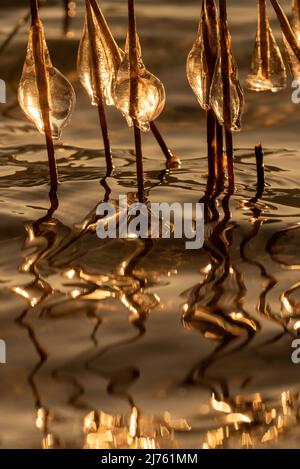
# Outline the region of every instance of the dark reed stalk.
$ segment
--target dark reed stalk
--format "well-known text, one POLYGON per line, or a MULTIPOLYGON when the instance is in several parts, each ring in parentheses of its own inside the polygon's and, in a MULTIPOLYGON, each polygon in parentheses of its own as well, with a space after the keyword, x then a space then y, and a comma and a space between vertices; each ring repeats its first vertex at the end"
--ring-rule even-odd
POLYGON ((136 119, 138 102, 138 64, 137 41, 136 27, 135 8, 134 0, 128 0, 128 9, 129 31, 129 50, 130 72, 130 114, 133 119, 136 156, 137 177, 138 187, 138 193, 139 201, 144 203, 145 197, 144 188, 143 159, 141 137, 141 132, 136 123, 136 119))
POLYGON ((55 154, 52 136, 52 132, 50 120, 50 109, 48 95, 49 88, 46 69, 43 45, 41 38, 41 27, 38 10, 38 0, 30 0, 30 7, 32 22, 31 24, 33 29, 33 51, 37 85, 39 97, 39 104, 41 112, 46 140, 51 186, 55 189, 58 185, 57 166, 56 168, 55 154))
POLYGON ((230 62, 228 46, 229 48, 229 36, 227 22, 227 11, 226 0, 219 0, 219 23, 221 60, 221 64, 223 83, 223 107, 224 123, 225 139, 227 158, 227 165, 229 188, 229 193, 234 193, 234 175, 233 152, 233 140, 231 126, 231 103, 230 80, 230 62))
POLYGON ((91 51, 94 68, 94 75, 95 83, 97 91, 98 105, 98 113, 102 134, 103 139, 106 162, 107 171, 111 172, 113 168, 113 162, 108 132, 108 128, 105 110, 100 71, 101 64, 97 53, 96 38, 96 34, 94 24, 92 18, 92 14, 93 14, 91 5, 90 0, 86 0, 87 19, 87 23, 90 41, 91 41, 91 51))
POLYGON ((218 185, 222 184, 224 180, 224 162, 223 141, 223 129, 221 125, 219 123, 217 119, 216 122, 216 126, 215 130, 216 136, 216 153, 217 157, 216 170, 216 180, 218 185))
POLYGON ((269 58, 269 41, 268 26, 267 7, 266 0, 259 0, 259 14, 260 32, 261 62, 262 73, 264 78, 267 79, 269 78, 269 64, 268 66, 269 58))
POLYGON ((259 191, 262 190, 263 192, 265 185, 264 164, 264 154, 263 149, 261 144, 255 146, 256 168, 257 166, 257 187, 259 191))
POLYGON ((207 138, 208 160, 208 178, 215 182, 216 176, 216 139, 216 117, 214 112, 212 109, 208 109, 206 113, 207 129, 207 138))
MULTIPOLYGON (((204 25, 204 32, 205 48, 207 64, 209 70, 208 91, 210 90, 217 60, 218 45, 218 30, 216 13, 215 0, 205 0, 204 5, 205 20, 204 25)), ((211 116, 207 115, 208 153, 211 164, 214 159, 214 167, 213 173, 216 184, 220 185, 224 178, 224 167, 223 144, 223 132, 222 127, 214 114, 214 136, 212 135, 212 131, 210 128, 213 120, 211 116), (212 156, 214 152, 214 158, 212 156)))
POLYGON ((288 19, 281 6, 277 0, 270 0, 275 11, 282 30, 286 40, 293 51, 299 62, 300 64, 300 49, 299 47, 297 38, 292 28, 288 19))
MULTIPOLYGON (((215 30, 215 37, 213 37, 213 29, 212 24, 213 20, 212 15, 212 10, 210 10, 210 2, 204 0, 202 4, 202 13, 203 37, 204 47, 208 73, 207 80, 207 94, 209 94, 213 78, 217 58, 212 46, 213 42, 216 41, 217 33, 215 30)), ((216 117, 214 112, 211 108, 206 111, 207 123, 207 138, 208 160, 208 166, 209 178, 215 181, 216 155, 216 141, 215 139, 216 135, 215 131, 216 127, 216 117)))
POLYGON ((150 123, 150 128, 161 149, 165 156, 169 164, 180 164, 180 161, 178 157, 176 157, 172 151, 167 145, 165 141, 157 127, 155 123, 153 121, 151 122, 150 123))

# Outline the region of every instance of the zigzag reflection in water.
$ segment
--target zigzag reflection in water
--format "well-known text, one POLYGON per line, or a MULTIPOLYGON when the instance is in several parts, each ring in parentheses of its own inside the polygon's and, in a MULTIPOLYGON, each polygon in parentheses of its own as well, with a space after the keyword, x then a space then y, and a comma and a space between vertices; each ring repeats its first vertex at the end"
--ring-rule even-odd
MULTIPOLYGON (((225 196, 206 192, 208 218, 205 250, 190 259, 181 245, 173 244, 169 254, 159 242, 133 240, 101 242, 95 235, 95 208, 79 223, 74 226, 60 220, 58 202, 52 197, 50 211, 38 221, 26 223, 27 239, 24 246, 25 254, 20 267, 24 280, 14 283, 11 290, 29 304, 16 323, 25 330, 37 354, 37 359, 28 372, 28 382, 34 397, 37 428, 42 431, 42 447, 62 447, 70 445, 64 432, 57 431, 60 413, 44 388, 44 376, 50 375, 57 390, 64 388, 68 393, 62 398, 82 420, 99 407, 100 398, 96 405, 89 402, 92 377, 98 380, 97 393, 101 394, 104 381, 108 394, 129 404, 130 411, 127 417, 101 406, 100 412, 109 412, 122 422, 121 427, 109 428, 113 439, 99 443, 97 434, 106 426, 89 431, 85 439, 92 432, 95 445, 108 444, 118 448, 128 445, 182 446, 182 441, 190 435, 197 440, 197 445, 218 446, 267 446, 278 437, 284 438, 283 428, 292 428, 297 431, 297 393, 290 392, 293 408, 291 418, 282 417, 281 399, 273 396, 269 402, 268 392, 260 389, 261 409, 254 412, 258 394, 248 396, 246 392, 248 374, 239 373, 242 390, 232 392, 233 385, 229 368, 224 367, 224 377, 212 369, 222 360, 246 361, 242 351, 276 345, 289 334, 297 335, 297 266, 291 264, 286 245, 297 246, 295 238, 289 238, 289 243, 282 243, 288 226, 288 236, 297 234, 297 229, 291 221, 297 212, 295 195, 295 207, 287 218, 282 217, 281 205, 285 192, 276 181, 281 177, 272 154, 272 164, 266 164, 267 181, 272 179, 272 192, 267 185, 263 202, 256 197, 250 152, 241 152, 236 172, 243 176, 243 186, 238 179, 238 193, 236 197, 223 200, 222 211, 218 204, 225 196), (182 311, 183 326, 201 332, 205 338, 200 342, 199 359, 196 365, 178 369, 184 378, 187 398, 194 388, 204 387, 209 402, 221 409, 218 431, 210 430, 215 424, 205 419, 201 429, 197 428, 198 410, 188 413, 182 405, 182 415, 193 432, 174 431, 163 423, 165 409, 174 412, 168 406, 153 415, 137 403, 140 399, 139 391, 132 392, 131 388, 141 382, 143 371, 133 355, 130 360, 132 366, 122 363, 123 351, 130 355, 137 341, 143 342, 149 333, 146 327, 152 324, 152 311, 159 318, 165 310, 164 300, 159 304, 158 295, 179 279, 173 294, 177 295, 186 281, 184 270, 198 264, 203 279, 188 292, 187 306, 182 311), (91 323, 88 350, 79 354, 74 349, 75 369, 69 354, 66 360, 61 348, 59 360, 54 359, 55 351, 42 333, 54 320, 56 331, 68 322, 70 329, 65 335, 66 348, 72 344, 68 334, 74 329, 73 321, 76 317, 82 323, 91 323), (105 338, 101 333, 102 328, 116 312, 124 312, 133 333, 124 339, 122 334, 105 338), (136 440, 125 444, 123 438, 128 429, 128 418, 135 413, 144 422, 152 421, 154 426, 137 432, 136 440), (207 342, 217 343, 215 351, 207 356, 203 345, 207 342), (253 270, 258 273, 256 290, 248 281, 253 270), (248 300, 249 292, 255 296, 256 311, 248 300), (288 280, 280 274, 284 265, 291 276, 288 280), (111 355, 119 356, 119 366, 111 361, 111 355), (261 245, 257 256, 252 254, 257 245, 261 245), (271 335, 264 333, 272 323, 271 335), (160 434, 164 425, 170 433, 160 434), (280 294, 282 302, 274 301, 280 294), (93 261, 101 258, 100 264, 93 261)), ((161 172, 149 169, 149 197, 157 197, 166 186, 178 196, 179 191, 187 200, 205 190, 204 179, 191 180, 190 173, 195 161, 189 161, 183 169, 161 172)), ((99 153, 61 146, 62 176, 69 185, 79 177, 91 182, 98 179, 98 168, 92 162, 99 153)), ((20 149, 2 150, 4 160, 8 158, 13 173, 17 170, 20 191, 32 184, 38 186, 45 181, 46 171, 38 160, 38 150, 33 165, 36 176, 35 183, 27 168, 27 161, 37 148, 31 147, 24 152, 20 149)), ((130 185, 131 152, 121 156, 121 169, 116 178, 122 190, 130 185)), ((113 180, 103 180, 99 197, 108 200, 117 188, 113 180)), ((0 181, 1 189, 9 188, 10 174, 0 181)), ((172 317, 179 319, 179 311, 171 302, 172 317)), ((169 361, 170 367, 178 367, 171 354, 169 361)), ((185 361, 191 363, 190 352, 190 348, 185 361)), ((213 407, 207 416, 215 418, 213 407)), ((77 438, 75 445, 82 446, 82 441, 77 438)), ((175 384, 168 393, 177 392, 175 384)), ((167 331, 161 330, 162 337, 167 331)))

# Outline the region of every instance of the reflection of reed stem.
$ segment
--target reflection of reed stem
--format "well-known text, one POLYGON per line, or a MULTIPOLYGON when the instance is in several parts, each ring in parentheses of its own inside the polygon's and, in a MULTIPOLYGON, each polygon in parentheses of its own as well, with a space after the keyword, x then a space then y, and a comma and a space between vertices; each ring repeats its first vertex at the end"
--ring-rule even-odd
POLYGON ((136 153, 137 178, 138 186, 138 194, 140 202, 144 201, 144 188, 143 165, 143 159, 141 139, 141 131, 137 125, 138 101, 138 65, 137 42, 135 11, 134 0, 128 0, 129 33, 129 50, 130 72, 130 108, 129 112, 133 120, 134 128, 135 145, 136 153))
POLYGON ((91 51, 94 68, 94 76, 97 93, 98 103, 98 110, 99 120, 102 132, 105 154, 106 161, 107 171, 111 171, 113 168, 113 163, 109 139, 107 122, 106 118, 103 95, 102 88, 101 77, 100 72, 101 66, 99 57, 97 53, 96 36, 96 32, 92 18, 93 12, 90 4, 90 0, 86 0, 87 21, 89 36, 91 44, 91 51))
POLYGON ((38 0, 31 0, 30 2, 32 21, 33 41, 33 51, 35 68, 40 108, 43 122, 47 148, 51 185, 52 187, 57 188, 58 184, 57 170, 56 165, 55 156, 50 119, 49 92, 49 88, 46 70, 44 48, 41 36, 41 25, 38 12, 38 0))
POLYGON ((297 39, 296 35, 295 35, 287 17, 284 12, 277 0, 270 0, 275 11, 283 33, 285 37, 285 38, 292 49, 300 64, 300 50, 297 39))
POLYGON ((262 74, 265 79, 269 79, 269 68, 268 64, 269 50, 269 43, 268 24, 267 9, 266 0, 259 0, 258 6, 259 10, 259 24, 260 32, 261 64, 261 68, 262 74))
POLYGON ((232 194, 234 190, 234 176, 233 153, 233 143, 231 125, 232 118, 231 113, 231 103, 230 80, 230 65, 229 50, 230 42, 227 24, 227 13, 226 0, 219 0, 219 16, 220 14, 219 23, 220 39, 221 61, 223 84, 223 112, 224 118, 225 136, 227 159, 227 165, 229 185, 229 190, 232 194))

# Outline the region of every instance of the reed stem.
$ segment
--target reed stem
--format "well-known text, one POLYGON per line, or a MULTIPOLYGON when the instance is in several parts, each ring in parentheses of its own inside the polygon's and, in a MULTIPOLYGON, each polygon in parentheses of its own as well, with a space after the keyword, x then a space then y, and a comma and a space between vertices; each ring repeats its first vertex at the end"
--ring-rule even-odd
POLYGON ((143 168, 143 159, 141 137, 141 132, 137 124, 138 102, 138 64, 137 41, 135 9, 134 0, 128 0, 129 37, 129 51, 130 73, 130 101, 129 106, 130 108, 129 113, 133 120, 134 128, 135 147, 137 175, 139 201, 142 202, 145 200, 143 168))
POLYGON ((230 79, 230 69, 231 67, 228 48, 230 43, 230 41, 227 24, 227 11, 226 0, 219 0, 219 19, 220 23, 219 27, 220 35, 221 64, 223 83, 223 111, 224 119, 225 139, 227 158, 227 165, 229 189, 229 193, 234 193, 234 175, 233 152, 233 142, 231 126, 232 119, 231 112, 231 102, 230 79))
POLYGON ((32 24, 36 24, 37 23, 39 19, 38 7, 38 0, 30 0, 30 8, 31 14, 32 24))
POLYGON ((150 122, 150 127, 153 134, 158 143, 168 162, 172 162, 176 157, 167 145, 161 134, 158 129, 155 123, 153 122, 154 121, 150 122))
POLYGON ((255 146, 256 168, 257 166, 257 186, 259 190, 263 190, 265 185, 264 166, 264 154, 263 149, 261 144, 255 146))
POLYGON ((136 159, 137 176, 138 190, 138 196, 139 200, 141 203, 145 201, 144 182, 143 160, 142 148, 141 139, 141 132, 139 128, 135 125, 134 126, 134 135, 135 141, 136 159))
POLYGON ((223 129, 221 125, 219 123, 217 119, 216 120, 216 126, 215 130, 216 138, 216 153, 217 157, 216 166, 216 174, 217 184, 219 185, 223 182, 224 178, 224 162, 223 141, 223 129))
POLYGON ((261 64, 262 74, 265 79, 269 79, 269 39, 268 26, 267 7, 266 0, 259 0, 258 6, 259 14, 260 39, 261 55, 261 64))
POLYGON ((39 105, 41 112, 46 140, 51 187, 55 190, 58 185, 58 180, 55 156, 50 119, 49 88, 45 60, 44 47, 41 35, 41 24, 39 19, 38 6, 38 0, 31 0, 30 3, 32 19, 33 37, 33 51, 37 85, 39 97, 39 105))
POLYGON ((92 17, 93 14, 90 2, 90 0, 86 0, 87 20, 88 31, 91 44, 91 51, 94 68, 94 76, 95 84, 97 92, 98 106, 98 113, 102 134, 103 139, 106 162, 107 171, 111 171, 113 168, 113 162, 109 138, 108 129, 103 97, 102 84, 100 72, 101 66, 100 59, 97 53, 96 37, 96 33, 92 17))
POLYGON ((283 33, 288 43, 293 51, 299 62, 300 64, 300 49, 299 47, 297 38, 291 26, 287 17, 282 8, 277 0, 270 0, 275 11, 279 22, 283 33))
POLYGON ((216 175, 215 171, 216 167, 216 150, 215 139, 216 135, 215 131, 216 127, 216 119, 215 114, 213 110, 209 109, 206 113, 207 117, 207 137, 208 159, 208 165, 209 179, 215 180, 216 175))
MULTIPOLYGON (((202 5, 201 18, 200 22, 202 22, 203 30, 203 35, 205 55, 208 73, 207 78, 207 88, 206 93, 209 95, 214 74, 217 57, 216 47, 217 35, 217 28, 215 7, 214 2, 207 0, 203 0, 202 5)), ((209 178, 215 181, 216 177, 216 162, 217 158, 216 143, 216 126, 217 120, 213 110, 211 108, 206 112, 207 116, 207 140, 208 162, 208 166, 209 178)))

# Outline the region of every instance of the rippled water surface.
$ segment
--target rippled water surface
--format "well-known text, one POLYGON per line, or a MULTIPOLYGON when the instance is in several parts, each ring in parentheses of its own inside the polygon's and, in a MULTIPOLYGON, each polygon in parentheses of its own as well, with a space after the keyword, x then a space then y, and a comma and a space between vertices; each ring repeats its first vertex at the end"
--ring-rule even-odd
MULTIPOLYGON (((298 367, 291 363, 291 343, 299 328, 299 271, 300 267, 299 218, 300 207, 298 134, 299 110, 290 100, 290 89, 275 95, 246 93, 247 104, 243 132, 235 137, 236 194, 230 198, 224 193, 206 197, 207 217, 204 248, 198 251, 186 251, 183 241, 99 240, 95 234, 96 208, 100 201, 117 199, 119 194, 133 194, 135 190, 135 168, 132 134, 116 110, 109 110, 108 115, 116 169, 113 176, 104 181, 104 158, 96 113, 77 81, 75 67, 77 50, 83 18, 83 2, 79 2, 77 16, 70 21, 69 34, 65 36, 62 2, 49 1, 41 12, 53 61, 76 87, 77 107, 73 120, 56 149, 61 184, 57 200, 49 195, 47 159, 43 140, 16 106, 16 90, 26 47, 26 28, 21 29, 0 58, 0 76, 8 82, 8 104, 1 107, 0 134, 0 198, 1 202, 0 259, 0 335, 7 343, 7 364, 0 367, 0 444, 2 448, 19 447, 31 448, 48 447, 143 447, 182 448, 300 447, 298 367), (263 193, 257 193, 254 145, 261 141, 265 149, 266 186, 263 193)), ((198 202, 206 193, 205 120, 185 80, 185 58, 194 39, 199 11, 198 1, 138 1, 138 21, 146 66, 164 81, 168 97, 167 108, 157 124, 173 149, 182 159, 182 168, 167 170, 162 154, 150 134, 144 137, 145 175, 148 197, 151 202, 166 201, 198 202)), ((236 54, 243 79, 248 71, 256 28, 255 0, 246 2, 229 0, 230 22, 236 54)), ((103 7, 118 41, 123 44, 126 27, 126 1, 103 1, 103 7)), ((1 1, 0 41, 6 37, 17 18, 26 13, 27 1, 1 1)))

